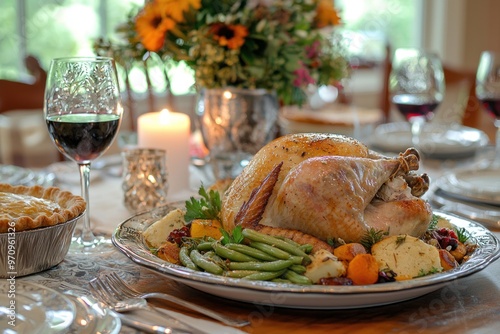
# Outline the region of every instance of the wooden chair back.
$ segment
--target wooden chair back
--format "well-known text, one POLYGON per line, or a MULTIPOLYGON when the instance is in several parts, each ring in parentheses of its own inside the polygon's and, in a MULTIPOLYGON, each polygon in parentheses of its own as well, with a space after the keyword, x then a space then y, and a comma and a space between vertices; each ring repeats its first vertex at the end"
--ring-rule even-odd
POLYGON ((25 65, 29 73, 33 76, 34 80, 32 83, 27 83, 8 80, 0 80, 0 113, 11 110, 28 109, 38 109, 43 108, 44 98, 44 93, 46 81, 46 72, 42 67, 36 58, 32 56, 28 56, 25 60, 25 65))

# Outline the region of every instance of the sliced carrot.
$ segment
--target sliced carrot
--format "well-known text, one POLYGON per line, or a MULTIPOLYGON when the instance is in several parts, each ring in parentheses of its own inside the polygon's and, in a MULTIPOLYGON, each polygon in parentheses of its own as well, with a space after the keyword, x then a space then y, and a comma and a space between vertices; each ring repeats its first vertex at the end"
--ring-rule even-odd
POLYGON ((362 285, 373 284, 378 281, 378 275, 379 269, 378 264, 375 258, 370 254, 358 254, 350 261, 347 270, 347 277, 351 279, 355 285, 362 285))
POLYGON ((361 254, 367 254, 366 250, 363 245, 362 245, 358 243, 348 243, 335 248, 334 251, 334 255, 341 261, 345 261, 350 262, 356 255, 361 254))

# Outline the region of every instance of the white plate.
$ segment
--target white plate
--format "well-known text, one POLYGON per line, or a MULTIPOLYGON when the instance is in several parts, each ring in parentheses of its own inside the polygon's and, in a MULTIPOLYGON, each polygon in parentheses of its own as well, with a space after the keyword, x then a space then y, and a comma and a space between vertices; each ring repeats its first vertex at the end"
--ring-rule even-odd
POLYGON ((60 333, 66 333, 75 318, 75 308, 72 302, 65 296, 53 290, 37 284, 14 279, 13 281, 5 280, 0 281, 0 328, 7 330, 7 333, 53 334, 60 333), (10 309, 11 305, 15 306, 14 310, 10 309))
POLYGON ((121 327, 121 322, 117 315, 109 309, 104 307, 98 302, 91 297, 80 296, 76 293, 70 291, 64 294, 75 304, 76 313, 75 320, 69 329, 67 334, 93 334, 97 333, 104 334, 119 334, 121 327))
POLYGON ((405 281, 359 286, 326 286, 316 285, 308 286, 260 281, 251 281, 218 276, 203 272, 199 272, 166 262, 151 253, 142 236, 142 231, 173 209, 173 206, 167 206, 133 216, 119 225, 112 237, 113 243, 125 254, 137 263, 154 270, 170 278, 202 291, 218 296, 245 302, 292 308, 319 309, 344 309, 366 307, 394 303, 421 296, 438 289, 455 279, 467 276, 483 269, 490 263, 499 257, 500 249, 499 240, 488 230, 481 225, 468 220, 440 212, 435 212, 450 219, 455 226, 464 227, 472 235, 474 242, 480 246, 467 262, 454 270, 405 281))
MULTIPOLYGON (((485 133, 477 129, 458 125, 453 125, 428 123, 424 127, 422 131, 420 150, 427 156, 441 159, 452 158, 459 158, 471 156, 475 154, 477 150, 488 145, 489 139, 485 133)), ((371 138, 371 144, 374 148, 388 152, 404 152, 407 148, 412 146, 411 135, 409 123, 405 122, 396 122, 379 125, 371 138)))
POLYGON ((303 133, 334 133, 354 137, 359 139, 368 137, 374 131, 375 126, 383 119, 380 110, 374 109, 366 109, 347 105, 332 103, 324 106, 320 109, 311 109, 307 107, 287 106, 282 108, 278 122, 282 134, 303 133))
POLYGON ((467 202, 453 197, 443 191, 442 189, 436 188, 432 193, 430 200, 433 206, 438 208, 440 210, 456 214, 467 218, 482 224, 487 228, 496 229, 500 228, 500 207, 497 207, 489 205, 467 201, 467 202))
POLYGON ((500 169, 476 168, 478 169, 465 169, 450 173, 447 174, 440 178, 437 183, 439 188, 449 195, 456 198, 469 201, 484 203, 492 205, 500 206, 500 169))

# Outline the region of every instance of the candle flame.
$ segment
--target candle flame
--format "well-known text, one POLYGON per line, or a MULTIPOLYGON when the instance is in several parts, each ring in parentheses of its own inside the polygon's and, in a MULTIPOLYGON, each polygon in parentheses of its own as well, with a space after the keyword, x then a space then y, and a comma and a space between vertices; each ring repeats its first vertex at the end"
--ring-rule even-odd
POLYGON ((170 111, 169 110, 165 108, 160 111, 159 118, 161 123, 167 123, 169 119, 170 115, 170 111))
POLYGON ((223 97, 227 99, 231 99, 232 97, 232 93, 229 91, 224 91, 223 93, 223 97))

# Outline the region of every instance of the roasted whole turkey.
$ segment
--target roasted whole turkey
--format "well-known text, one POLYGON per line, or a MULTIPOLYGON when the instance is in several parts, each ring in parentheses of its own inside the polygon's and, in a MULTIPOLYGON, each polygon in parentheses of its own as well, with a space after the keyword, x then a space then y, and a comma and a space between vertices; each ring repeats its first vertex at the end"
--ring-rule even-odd
MULTIPOLYGON (((394 158, 385 157, 368 149, 365 145, 349 137, 327 134, 295 134, 281 137, 271 142, 258 152, 243 171, 232 183, 225 194, 222 206, 222 221, 226 230, 232 230, 235 225, 247 223, 241 216, 237 216, 244 204, 257 206, 259 226, 265 225, 284 230, 297 230, 323 240, 334 238, 340 238, 347 242, 359 242, 370 228, 386 232, 390 235, 407 234, 418 237, 425 232, 432 218, 432 212, 428 203, 420 197, 428 190, 429 178, 424 174, 418 176, 415 172, 419 167, 419 156, 417 151, 411 148, 394 158), (274 172, 273 182, 267 191, 258 192, 274 172)), ((257 224, 254 213, 252 223, 257 224)))

